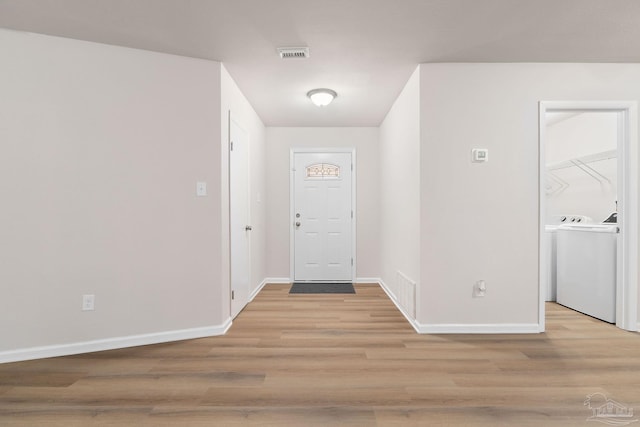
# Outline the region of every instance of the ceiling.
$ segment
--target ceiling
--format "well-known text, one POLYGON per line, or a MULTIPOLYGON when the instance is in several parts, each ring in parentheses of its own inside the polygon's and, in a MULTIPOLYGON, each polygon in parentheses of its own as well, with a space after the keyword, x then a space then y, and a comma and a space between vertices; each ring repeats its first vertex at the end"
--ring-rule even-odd
POLYGON ((378 126, 418 64, 436 62, 640 62, 640 0, 283 0, 0 0, 0 27, 221 61, 267 126, 378 126), (305 97, 306 92, 317 87, 328 87, 338 92, 338 98, 329 107, 317 108, 305 97), (282 46, 309 46, 311 54, 309 59, 281 60, 275 49, 282 46))

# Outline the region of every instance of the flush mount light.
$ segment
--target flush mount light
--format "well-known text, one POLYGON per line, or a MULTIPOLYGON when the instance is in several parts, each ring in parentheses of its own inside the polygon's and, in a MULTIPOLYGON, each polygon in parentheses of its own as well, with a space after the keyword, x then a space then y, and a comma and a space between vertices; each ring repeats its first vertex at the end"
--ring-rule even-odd
POLYGON ((308 92, 307 95, 316 106, 322 107, 327 105, 331 103, 336 96, 337 98, 337 94, 334 90, 323 88, 315 89, 308 92))

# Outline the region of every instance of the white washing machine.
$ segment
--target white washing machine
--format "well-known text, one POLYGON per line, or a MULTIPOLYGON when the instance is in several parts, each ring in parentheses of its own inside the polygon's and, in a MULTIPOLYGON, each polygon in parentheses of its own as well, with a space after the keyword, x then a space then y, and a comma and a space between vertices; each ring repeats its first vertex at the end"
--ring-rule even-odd
POLYGON ((616 224, 571 224, 557 227, 557 303, 610 323, 615 323, 617 245, 617 237, 618 229, 616 224))
POLYGON ((548 218, 548 223, 545 228, 546 262, 547 267, 546 284, 545 288, 546 292, 545 301, 556 301, 557 297, 557 239, 556 237, 558 228, 565 224, 583 224, 592 222, 592 218, 582 215, 555 215, 548 218))

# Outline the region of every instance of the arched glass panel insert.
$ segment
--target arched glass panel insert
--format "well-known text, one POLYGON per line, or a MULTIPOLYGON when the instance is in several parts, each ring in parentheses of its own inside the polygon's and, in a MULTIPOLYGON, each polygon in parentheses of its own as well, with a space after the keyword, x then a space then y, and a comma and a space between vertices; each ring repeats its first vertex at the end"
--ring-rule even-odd
POLYGON ((306 175, 307 179, 336 179, 340 177, 340 167, 336 165, 330 164, 321 163, 311 165, 306 168, 306 175))

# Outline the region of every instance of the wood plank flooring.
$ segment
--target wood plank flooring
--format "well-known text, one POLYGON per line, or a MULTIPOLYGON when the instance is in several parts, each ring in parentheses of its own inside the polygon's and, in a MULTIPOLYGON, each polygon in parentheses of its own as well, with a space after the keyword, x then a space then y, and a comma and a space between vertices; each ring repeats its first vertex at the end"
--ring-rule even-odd
POLYGON ((417 335, 378 285, 356 285, 356 295, 288 295, 288 285, 268 285, 236 320, 226 336, 57 358, 0 365, 0 426, 91 426, 95 425, 168 426, 496 426, 574 426, 599 425, 586 421, 593 413, 583 404, 588 394, 599 393, 639 412, 640 419, 640 336, 550 303, 547 307, 547 333, 526 335, 417 335))

